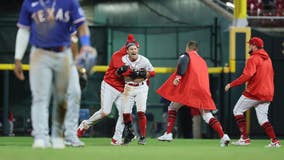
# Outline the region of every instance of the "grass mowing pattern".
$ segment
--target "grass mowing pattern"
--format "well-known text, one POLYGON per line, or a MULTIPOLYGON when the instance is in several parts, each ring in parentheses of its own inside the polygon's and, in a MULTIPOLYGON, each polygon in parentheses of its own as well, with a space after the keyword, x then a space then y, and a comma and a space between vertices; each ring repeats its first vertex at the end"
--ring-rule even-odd
POLYGON ((143 146, 137 144, 137 140, 132 142, 127 146, 114 146, 110 145, 111 138, 85 138, 81 139, 86 143, 86 146, 82 148, 68 148, 61 150, 55 150, 51 148, 45 149, 32 149, 31 145, 34 140, 30 137, 0 137, 0 160, 284 160, 284 147, 276 148, 265 148, 264 146, 268 144, 270 140, 252 140, 250 146, 238 146, 220 147, 218 139, 201 139, 197 140, 187 139, 176 139, 172 142, 161 142, 155 139, 147 138, 147 144, 143 146))

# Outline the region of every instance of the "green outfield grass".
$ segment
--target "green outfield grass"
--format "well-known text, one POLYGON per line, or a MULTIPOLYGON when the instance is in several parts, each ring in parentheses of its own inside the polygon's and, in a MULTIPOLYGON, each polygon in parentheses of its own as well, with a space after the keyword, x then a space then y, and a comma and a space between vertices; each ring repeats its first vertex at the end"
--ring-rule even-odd
POLYGON ((147 144, 144 146, 138 145, 136 140, 127 146, 114 146, 110 145, 110 138, 85 138, 81 139, 86 143, 86 146, 82 148, 67 148, 62 150, 46 149, 32 149, 31 145, 33 141, 31 137, 0 137, 0 160, 284 160, 284 147, 276 148, 267 148, 263 147, 270 141, 266 140, 252 140, 252 144, 250 146, 240 147, 231 145, 223 148, 219 147, 219 140, 217 139, 210 140, 206 139, 201 140, 183 139, 176 139, 172 142, 161 142, 154 139, 147 139, 147 144))

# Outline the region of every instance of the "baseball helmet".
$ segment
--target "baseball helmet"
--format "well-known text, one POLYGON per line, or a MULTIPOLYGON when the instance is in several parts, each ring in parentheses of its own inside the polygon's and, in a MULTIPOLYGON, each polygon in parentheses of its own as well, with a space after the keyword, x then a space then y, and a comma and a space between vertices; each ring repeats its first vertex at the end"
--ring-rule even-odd
POLYGON ((251 45, 254 45, 258 47, 264 47, 264 43, 262 39, 258 37, 252 37, 249 41, 248 43, 251 45))

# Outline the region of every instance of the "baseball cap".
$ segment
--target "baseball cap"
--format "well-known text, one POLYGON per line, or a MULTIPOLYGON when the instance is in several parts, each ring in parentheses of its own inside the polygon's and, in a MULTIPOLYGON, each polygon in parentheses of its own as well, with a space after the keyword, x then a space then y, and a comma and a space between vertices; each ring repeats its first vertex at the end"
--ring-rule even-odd
POLYGON ((251 45, 254 45, 258 47, 264 47, 264 43, 262 39, 258 37, 252 37, 249 41, 248 43, 251 45))

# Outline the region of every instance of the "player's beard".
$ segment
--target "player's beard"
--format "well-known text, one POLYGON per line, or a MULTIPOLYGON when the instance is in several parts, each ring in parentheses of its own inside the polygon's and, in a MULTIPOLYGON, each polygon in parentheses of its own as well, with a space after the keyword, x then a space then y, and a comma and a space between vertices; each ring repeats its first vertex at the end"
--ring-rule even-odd
POLYGON ((251 48, 249 51, 250 56, 252 54, 253 50, 251 48))

